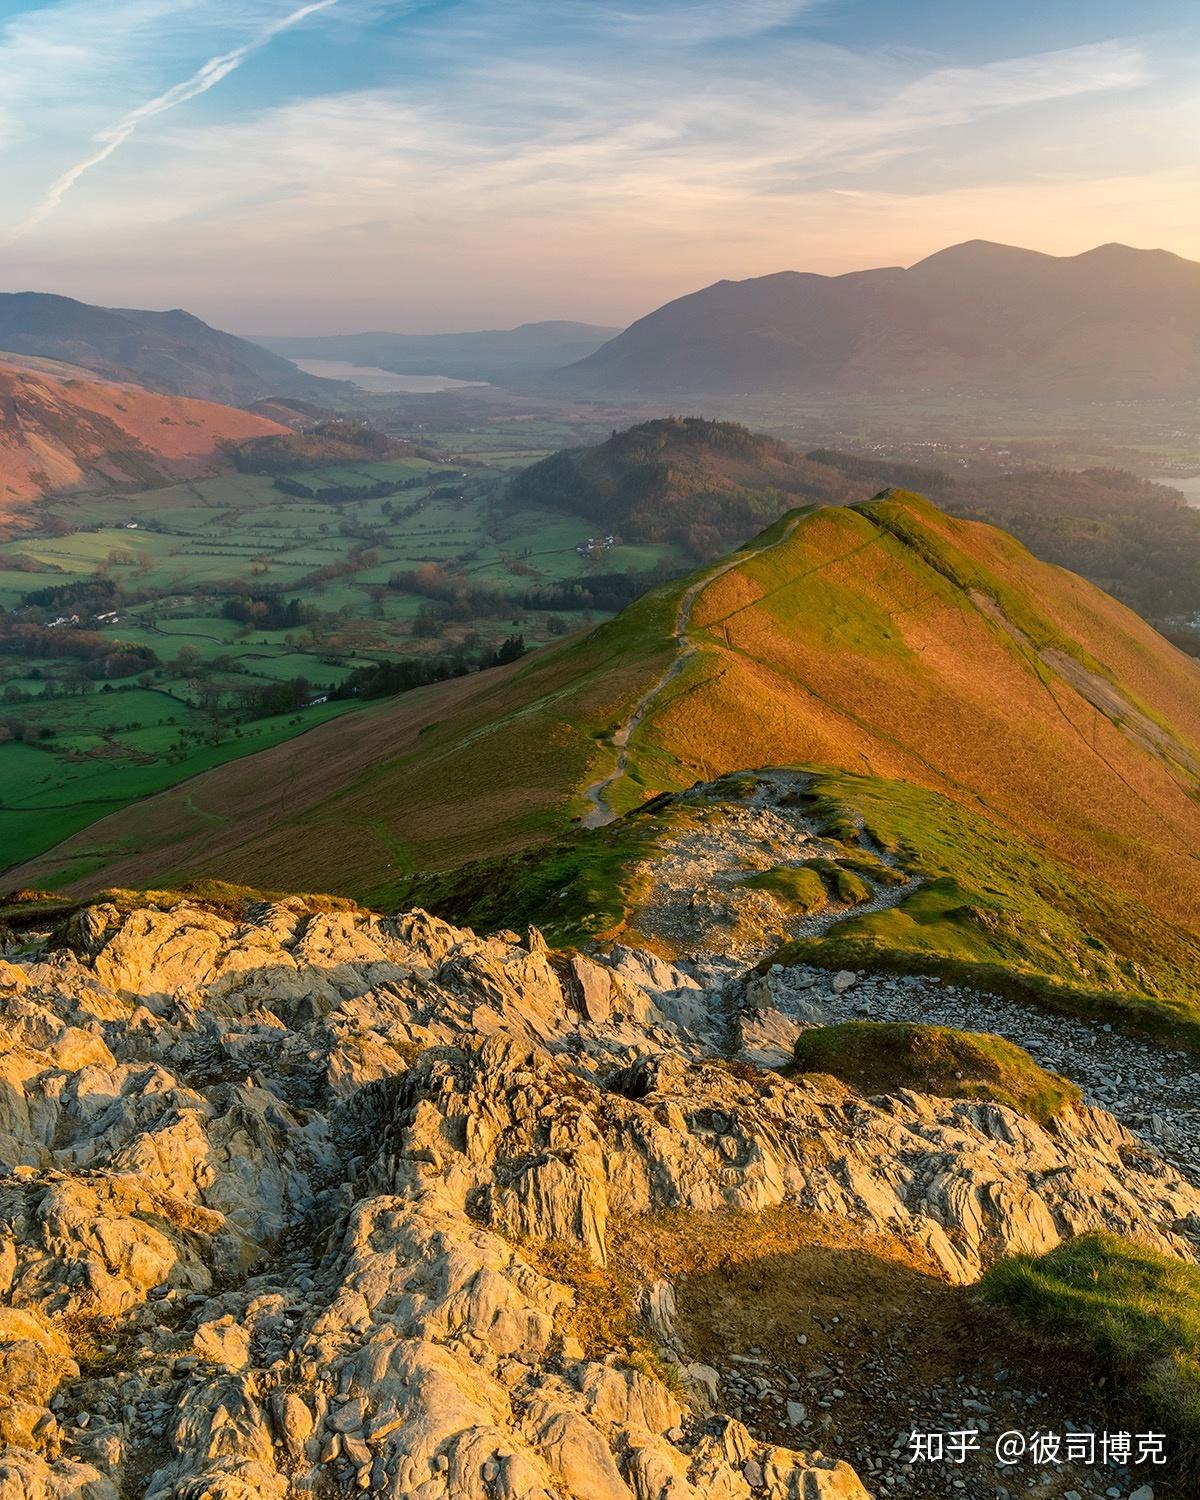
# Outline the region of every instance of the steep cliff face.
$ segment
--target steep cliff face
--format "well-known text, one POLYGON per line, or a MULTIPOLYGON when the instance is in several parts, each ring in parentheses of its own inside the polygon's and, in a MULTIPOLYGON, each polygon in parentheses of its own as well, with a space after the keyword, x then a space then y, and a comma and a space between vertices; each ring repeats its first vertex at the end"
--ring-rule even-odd
POLYGON ((0 965, 0 1391, 0 1493, 11 1500, 372 1495, 432 1500, 534 1497, 859 1500, 878 1465, 846 1445, 817 1403, 804 1405, 803 1337, 775 1419, 752 1405, 739 1364, 698 1358, 696 1325, 678 1315, 671 1251, 702 1226, 738 1226, 747 1246, 765 1223, 788 1223, 793 1250, 817 1224, 862 1258, 899 1257, 949 1296, 1003 1254, 1041 1251, 1086 1228, 1111 1228, 1190 1261, 1200 1240, 1200 1185, 1103 1110, 1084 1104, 1043 1127, 1000 1105, 910 1093, 865 1100, 835 1082, 730 1060, 771 1004, 795 1017, 846 995, 847 978, 816 980, 793 996, 701 961, 679 966, 625 948, 603 958, 549 951, 537 932, 482 938, 416 911, 391 918, 317 908, 298 897, 232 918, 186 902, 128 910, 106 903, 82 909, 57 936, 24 934, 0 965))

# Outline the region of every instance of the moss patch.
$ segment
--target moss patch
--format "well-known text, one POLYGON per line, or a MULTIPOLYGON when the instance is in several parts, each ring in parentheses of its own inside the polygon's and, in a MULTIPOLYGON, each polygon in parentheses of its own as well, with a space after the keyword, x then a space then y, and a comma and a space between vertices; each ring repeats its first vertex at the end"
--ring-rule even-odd
POLYGON ((1001 1037, 921 1024, 856 1021, 807 1031, 796 1041, 794 1065, 797 1071, 830 1074, 865 1094, 888 1094, 907 1089, 944 1098, 986 1100, 1008 1106, 1043 1126, 1080 1101, 1080 1091, 1070 1082, 1039 1067, 1026 1052, 1001 1037))
POLYGON ((758 873, 744 882, 747 887, 764 891, 797 912, 806 913, 820 911, 829 904, 829 891, 819 872, 809 865, 779 867, 758 873))
MULTIPOLYGON (((874 892, 861 873, 847 861, 824 858, 816 858, 797 866, 781 866, 755 874, 743 882, 747 887, 765 891, 796 912, 804 914, 820 911, 833 902, 848 905, 854 905, 870 899, 874 892)), ((879 869, 888 869, 880 860, 879 869)))

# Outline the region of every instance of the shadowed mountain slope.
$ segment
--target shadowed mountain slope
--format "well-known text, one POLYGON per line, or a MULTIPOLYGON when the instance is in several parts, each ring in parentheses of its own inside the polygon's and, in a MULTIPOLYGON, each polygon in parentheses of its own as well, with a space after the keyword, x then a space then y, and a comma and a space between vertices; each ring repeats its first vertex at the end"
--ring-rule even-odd
POLYGON ((113 379, 131 381, 161 393, 243 405, 271 395, 292 395, 317 400, 333 398, 342 388, 339 384, 306 375, 290 362, 243 339, 213 328, 184 310, 158 311, 102 308, 50 293, 0 293, 0 350, 68 362, 113 379))
POLYGON ((220 769, 95 825, 7 878, 13 884, 63 883, 74 892, 213 875, 267 888, 321 888, 385 902, 406 874, 529 847, 584 819, 600 823, 652 795, 747 766, 815 764, 928 788, 1186 929, 1200 930, 1200 669, 1124 608, 1078 577, 1037 561, 1002 531, 948 518, 916 496, 894 493, 861 506, 796 511, 723 563, 651 593, 608 624, 509 668, 414 693, 220 769))
POLYGON ((907 269, 893 267, 834 276, 785 272, 738 282, 724 281, 664 305, 561 375, 567 389, 617 395, 800 393, 823 396, 944 392, 1072 398, 1195 394, 1200 385, 1200 265, 1162 251, 1107 244, 1075 257, 1057 257, 977 240, 946 249, 907 269))

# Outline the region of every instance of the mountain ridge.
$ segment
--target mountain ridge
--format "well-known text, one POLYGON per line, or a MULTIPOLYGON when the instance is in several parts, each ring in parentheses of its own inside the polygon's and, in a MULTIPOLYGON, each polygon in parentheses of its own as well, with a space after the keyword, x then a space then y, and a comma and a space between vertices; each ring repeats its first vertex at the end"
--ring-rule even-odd
POLYGON ((268 886, 292 870, 294 882, 385 903, 407 871, 450 867, 478 855, 513 853, 568 831, 588 810, 587 788, 625 762, 604 798, 608 812, 625 813, 652 796, 751 765, 817 765, 913 784, 969 808, 1186 929, 1200 931, 1195 849, 1200 848, 1200 667, 1161 639, 1134 614, 1073 574, 1037 561, 1007 535, 981 523, 952 520, 916 497, 894 494, 869 504, 795 511, 724 563, 655 590, 604 625, 507 668, 412 694, 191 782, 98 824, 8 877, 34 886, 53 876, 77 893, 110 884, 164 884, 200 874, 268 886), (680 600, 691 592, 686 661, 677 671, 680 600), (618 733, 642 699, 670 672, 621 746, 618 733))
POLYGON ((561 374, 566 388, 580 394, 735 394, 803 392, 821 396, 876 393, 961 392, 1067 399, 1190 394, 1200 387, 1200 265, 1164 251, 1109 245, 1062 258, 983 240, 943 249, 907 268, 880 268, 833 276, 787 271, 741 281, 724 280, 668 303, 637 321, 598 351, 561 374))
POLYGON ((144 488, 198 475, 226 464, 222 444, 285 435, 288 430, 276 422, 238 409, 190 398, 159 395, 131 385, 76 379, 58 380, 38 370, 0 362, 0 522, 21 525, 29 519, 29 502, 48 494, 82 488, 144 488))
POLYGON ((338 384, 306 375, 289 362, 235 336, 218 330, 180 308, 167 311, 104 308, 56 294, 32 292, 0 292, 0 349, 80 365, 104 377, 138 384, 157 393, 243 405, 271 395, 331 398, 339 392, 338 384))

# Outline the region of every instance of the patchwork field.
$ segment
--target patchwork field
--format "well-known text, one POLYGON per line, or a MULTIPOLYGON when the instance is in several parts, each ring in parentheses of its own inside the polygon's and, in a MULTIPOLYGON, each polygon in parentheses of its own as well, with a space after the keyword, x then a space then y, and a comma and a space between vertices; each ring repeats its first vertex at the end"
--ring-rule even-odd
POLYGON ((0 869, 19 864, 109 813, 237 757, 278 744, 397 687, 368 680, 381 664, 414 661, 418 680, 435 680, 487 666, 506 639, 530 649, 613 613, 618 605, 585 592, 589 579, 674 565, 671 548, 637 546, 587 552, 588 523, 535 509, 508 513, 499 501, 500 469, 410 458, 289 474, 288 482, 316 493, 366 493, 367 498, 307 499, 282 491, 269 476, 233 473, 132 495, 91 493, 51 499, 40 506, 35 531, 0 548, 0 869), (582 585, 571 591, 539 596, 564 583, 582 585))

